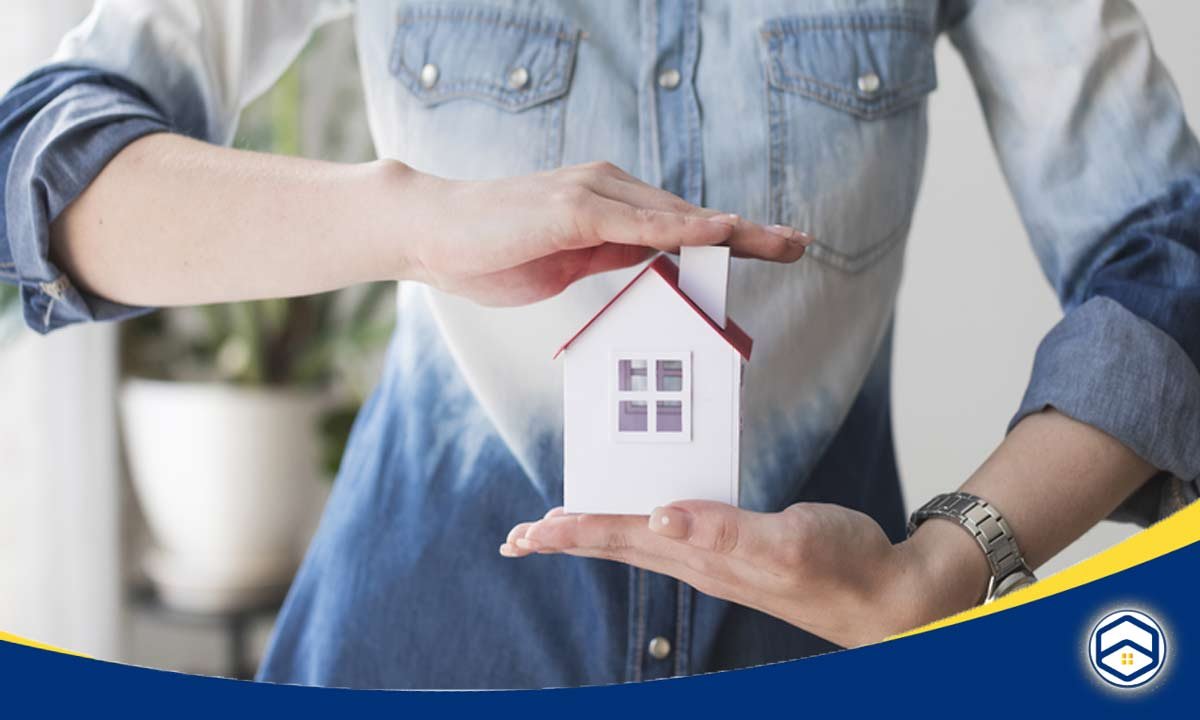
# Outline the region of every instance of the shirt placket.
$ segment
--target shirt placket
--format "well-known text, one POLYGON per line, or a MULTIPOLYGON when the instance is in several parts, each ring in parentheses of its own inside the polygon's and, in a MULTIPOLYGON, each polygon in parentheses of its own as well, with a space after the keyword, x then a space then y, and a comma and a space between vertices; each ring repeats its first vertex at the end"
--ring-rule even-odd
POLYGON ((641 45, 643 61, 639 83, 640 115, 639 145, 643 179, 698 205, 703 202, 703 175, 699 105, 694 80, 699 48, 699 0, 641 0, 641 26, 645 29, 641 45))
MULTIPOLYGON (((640 7, 642 34, 641 51, 643 60, 639 82, 639 153, 641 178, 698 205, 703 203, 703 177, 699 103, 695 93, 694 77, 699 47, 699 0, 642 0, 640 7)), ((690 647, 692 588, 671 578, 632 568, 630 575, 630 606, 628 679, 634 682, 690 673, 688 651, 690 647)))

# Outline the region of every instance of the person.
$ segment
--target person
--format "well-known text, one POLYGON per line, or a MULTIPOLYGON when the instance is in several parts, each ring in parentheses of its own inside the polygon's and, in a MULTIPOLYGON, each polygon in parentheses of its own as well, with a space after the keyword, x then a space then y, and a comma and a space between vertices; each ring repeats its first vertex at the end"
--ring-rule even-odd
POLYGON ((62 43, 52 63, 19 82, 0 103, 0 177, 5 177, 0 272, 21 285, 27 323, 42 333, 77 322, 121 319, 154 307, 301 295, 382 279, 401 280, 399 320, 381 382, 359 416, 323 519, 283 608, 259 677, 269 681, 359 687, 541 687, 633 681, 741 667, 874 642, 1031 582, 1031 571, 1108 515, 1148 523, 1194 499, 1200 463, 1200 150, 1137 12, 1123 0, 995 3, 966 0, 865 2, 851 8, 816 0, 662 0, 641 3, 431 2, 104 0, 62 43), (997 152, 1040 261, 1066 312, 1038 348, 1028 389, 1001 443, 959 490, 921 509, 907 535, 889 422, 890 351, 896 292, 926 146, 927 95, 935 89, 934 41, 947 34, 970 68, 997 152), (733 247, 731 302, 756 344, 745 386, 740 508, 684 499, 641 517, 562 514, 561 381, 551 354, 655 252, 719 242, 733 247), (352 12, 378 162, 349 166, 228 149, 241 107, 273 83, 320 24, 352 12))

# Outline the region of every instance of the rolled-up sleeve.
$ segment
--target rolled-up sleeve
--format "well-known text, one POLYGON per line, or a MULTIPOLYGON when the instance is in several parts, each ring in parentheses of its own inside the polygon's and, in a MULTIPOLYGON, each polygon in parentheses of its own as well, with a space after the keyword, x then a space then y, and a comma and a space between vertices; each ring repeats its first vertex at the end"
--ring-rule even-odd
POLYGON ((51 224, 126 145, 150 133, 169 131, 224 145, 232 140, 239 114, 247 103, 270 87, 300 51, 318 25, 350 12, 350 0, 264 0, 248 3, 213 0, 100 0, 88 18, 62 41, 53 63, 16 84, 0 102, 0 281, 20 284, 26 324, 42 333, 77 322, 120 319, 147 310, 117 303, 81 291, 54 263, 49 230, 51 224))
POLYGON ((49 224, 75 199, 116 153, 140 136, 169 129, 165 119, 141 93, 120 78, 93 69, 51 65, 18 84, 0 102, 0 176, 5 178, 0 210, 0 277, 20 285, 27 326, 43 333, 76 322, 120 319, 144 311, 80 291, 50 258, 49 224))
POLYGON ((1148 524, 1194 496, 1200 473, 1200 211, 1200 147, 1188 127, 1176 88, 1154 53, 1145 27, 1134 8, 1123 0, 1066 0, 1048 5, 1036 2, 963 2, 951 4, 945 22, 972 75, 1000 161, 1039 260, 1062 303, 1065 315, 1038 347, 1028 388, 1009 429, 1028 415, 1050 407, 1110 434, 1162 472, 1113 516, 1148 524))

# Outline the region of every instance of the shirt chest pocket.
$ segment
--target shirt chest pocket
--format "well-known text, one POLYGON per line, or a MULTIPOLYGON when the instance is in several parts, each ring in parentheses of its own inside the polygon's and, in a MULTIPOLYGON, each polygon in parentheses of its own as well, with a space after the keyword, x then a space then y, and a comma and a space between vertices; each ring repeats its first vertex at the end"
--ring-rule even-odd
POLYGON ((761 31, 768 84, 770 207, 773 221, 812 230, 818 239, 811 251, 812 258, 845 272, 860 273, 890 252, 907 231, 921 176, 926 140, 925 96, 936 87, 932 29, 920 18, 904 12, 879 12, 781 18, 769 21, 761 31))
POLYGON ((462 177, 488 177, 525 173, 557 166, 560 162, 564 101, 570 87, 579 32, 553 18, 487 7, 422 5, 405 8, 398 17, 388 68, 403 89, 396 97, 399 124, 408 150, 406 160, 438 174, 462 177))

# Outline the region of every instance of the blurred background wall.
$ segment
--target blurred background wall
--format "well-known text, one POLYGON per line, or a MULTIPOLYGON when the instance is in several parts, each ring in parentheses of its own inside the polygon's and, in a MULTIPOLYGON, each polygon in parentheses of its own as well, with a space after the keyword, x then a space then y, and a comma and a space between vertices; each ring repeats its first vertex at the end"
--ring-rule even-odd
MULTIPOLYGON (((910 237, 898 310, 893 405, 900 465, 909 508, 964 480, 998 444, 1025 390, 1038 341, 1062 317, 1055 296, 1041 273, 998 166, 968 74, 954 47, 943 37, 936 50, 939 87, 930 100, 930 140, 926 173, 910 237)), ((1200 3, 1165 0, 1135 2, 1148 25, 1156 50, 1181 93, 1193 133, 1200 125, 1200 45, 1196 44, 1200 25, 1200 3)), ((1135 531, 1131 526, 1105 522, 1044 566, 1043 576, 1092 555, 1135 531)))
MULTIPOLYGON (((141 618, 130 606, 130 586, 139 581, 137 557, 145 534, 120 461, 115 405, 118 382, 118 334, 113 327, 78 328, 43 339, 24 332, 0 346, 0 629, 101 657, 198 672, 221 672, 225 638, 219 633, 141 618)), ((1059 317, 1058 306, 1034 259, 995 160, 969 79, 955 50, 943 38, 938 47, 939 89, 931 97, 929 159, 909 247, 897 325, 894 405, 899 459, 910 506, 963 481, 997 444, 1024 390, 1037 342, 1059 317), (961 268, 987 268, 988 272, 962 272, 961 268)), ((84 16, 90 3, 79 0, 17 0, 0 7, 0 87, 6 88, 49 55, 61 34, 84 16)), ((1194 42, 1200 22, 1200 3, 1147 0, 1138 4, 1151 28, 1158 52, 1173 73, 1194 123, 1200 115, 1200 51, 1194 42)), ((302 90, 322 86, 354 62, 344 51, 350 30, 345 23, 329 30, 326 45, 310 51, 319 58, 292 77, 302 90)), ((338 146, 334 154, 353 155, 362 115, 351 112, 342 131, 313 137, 315 123, 301 123, 299 152, 322 155, 325 142, 338 146)), ((1105 522, 1051 562, 1047 573, 1087 556, 1126 536, 1133 529, 1105 522)), ((334 93, 313 91, 304 95, 305 121, 347 108, 346 89, 334 93)), ((261 647, 270 618, 254 632, 253 646, 261 647)), ((262 148, 263 142, 250 127, 247 144, 262 148)))
MULTIPOLYGON (((0 344, 0 628, 103 657, 123 657, 121 502, 114 396, 117 374, 117 347, 114 327, 95 326, 41 340, 26 330, 0 344)), ((0 10, 0 87, 7 88, 51 53, 61 35, 83 17, 91 3, 73 0, 7 2, 0 10)))

